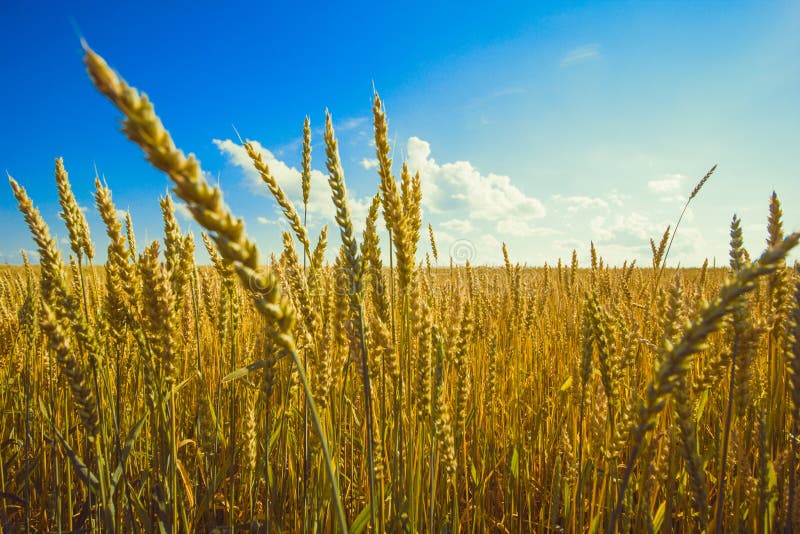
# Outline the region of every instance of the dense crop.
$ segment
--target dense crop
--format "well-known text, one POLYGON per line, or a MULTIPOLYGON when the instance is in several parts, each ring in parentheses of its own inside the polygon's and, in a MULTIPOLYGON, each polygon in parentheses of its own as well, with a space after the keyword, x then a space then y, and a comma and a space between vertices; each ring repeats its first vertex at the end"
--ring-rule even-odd
POLYGON ((765 532, 800 524, 797 447, 800 412, 800 296, 797 273, 784 260, 800 236, 783 234, 779 197, 770 197, 765 252, 751 257, 743 244, 739 218, 731 220, 730 268, 665 269, 670 231, 654 243, 652 266, 608 267, 592 246, 591 266, 579 268, 578 262, 533 268, 514 264, 504 245, 505 268, 480 267, 439 256, 433 227, 422 228, 421 179, 403 166, 398 184, 393 173, 387 121, 378 95, 373 107, 378 172, 377 189, 362 236, 355 233, 331 115, 327 115, 324 152, 341 244, 334 264, 325 263, 328 227, 315 237, 305 227, 311 164, 311 128, 304 126, 302 213, 287 197, 252 144, 243 145, 289 223, 280 254, 266 265, 242 224, 223 203, 220 190, 207 183, 196 160, 178 150, 146 97, 130 87, 87 47, 85 60, 93 83, 124 113, 123 130, 168 177, 200 226, 213 266, 194 265, 195 237, 180 230, 172 197, 162 197, 164 240, 137 246, 130 215, 121 223, 109 188, 96 179, 95 201, 109 239, 106 265, 93 266, 94 246, 61 159, 55 161, 56 187, 70 241, 69 266, 26 190, 11 177, 10 186, 36 244, 40 264, 0 269, 0 523, 9 529, 191 532, 218 529, 281 531, 467 532, 739 530, 765 532), (428 238, 432 256, 419 263, 421 238, 428 238), (380 241, 382 224, 388 230, 389 242, 380 241))

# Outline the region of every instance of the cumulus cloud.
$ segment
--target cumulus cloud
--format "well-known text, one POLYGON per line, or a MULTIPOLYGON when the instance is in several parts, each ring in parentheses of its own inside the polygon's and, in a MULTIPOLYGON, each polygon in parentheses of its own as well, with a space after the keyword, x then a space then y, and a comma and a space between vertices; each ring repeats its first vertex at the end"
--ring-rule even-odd
POLYGON ((709 243, 707 242, 703 232, 696 228, 681 226, 680 230, 674 242, 674 245, 670 252, 669 265, 675 265, 680 264, 685 265, 695 263, 702 258, 707 258, 714 255, 710 249, 709 243))
POLYGON ((616 191, 612 191, 606 195, 609 203, 615 206, 619 207, 623 206, 625 200, 631 198, 627 195, 623 195, 616 191))
POLYGON ((600 57, 600 48, 598 44, 589 44, 575 48, 569 51, 562 57, 561 64, 563 66, 569 66, 578 63, 596 59, 600 57))
POLYGON ((597 241, 609 241, 615 239, 620 239, 625 237, 639 240, 646 243, 654 235, 663 231, 659 224, 654 223, 649 217, 637 212, 631 212, 626 214, 601 215, 592 218, 589 223, 589 228, 592 235, 597 241))
MULTIPOLYGON (((438 230, 434 227, 435 236, 439 253, 439 265, 448 263, 451 256, 455 263, 462 265, 468 260, 474 265, 499 265, 503 262, 502 249, 502 242, 491 232, 482 232, 473 227, 471 234, 463 234, 454 229, 455 235, 445 230, 438 230)), ((455 227, 462 221, 454 220, 449 222, 457 221, 455 227)))
POLYGON ((511 183, 510 177, 493 173, 482 174, 469 161, 461 161, 439 164, 431 156, 430 143, 416 137, 410 137, 407 144, 408 165, 411 172, 419 172, 422 180, 423 196, 423 206, 432 213, 454 212, 468 215, 468 219, 494 222, 511 218, 528 222, 545 216, 545 208, 538 199, 527 195, 511 183))
MULTIPOLYGON (((277 157, 269 150, 256 141, 251 141, 254 147, 262 156, 277 182, 295 206, 302 206, 301 172, 296 167, 291 167, 277 157)), ((308 208, 309 223, 333 223, 335 216, 335 207, 332 202, 326 174, 313 168, 311 174, 311 184, 308 208)), ((230 163, 243 171, 247 183, 254 192, 272 199, 271 194, 258 173, 253 166, 252 161, 243 147, 229 139, 214 139, 213 142, 230 163)), ((355 229, 360 232, 363 228, 371 199, 358 199, 351 194, 347 197, 355 229)), ((352 129, 352 121, 346 125, 352 129)), ((359 124, 364 121, 355 121, 359 124)))
POLYGON ((471 232, 475 229, 469 219, 452 219, 443 222, 438 225, 446 230, 452 231, 458 234, 466 234, 471 232))

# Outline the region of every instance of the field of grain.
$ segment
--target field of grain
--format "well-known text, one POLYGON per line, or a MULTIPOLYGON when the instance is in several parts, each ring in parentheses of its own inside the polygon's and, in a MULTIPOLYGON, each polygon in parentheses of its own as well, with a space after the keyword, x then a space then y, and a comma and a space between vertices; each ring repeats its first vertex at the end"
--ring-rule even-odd
MULTIPOLYGON (((124 114, 123 131, 172 182, 205 234, 183 234, 170 195, 160 199, 164 223, 163 243, 136 243, 132 218, 120 222, 110 189, 97 179, 95 201, 110 242, 106 265, 93 265, 94 246, 62 161, 56 159, 55 184, 71 246, 67 263, 21 180, 8 180, 39 253, 39 264, 0 269, 0 524, 6 532, 224 532, 623 532, 776 531, 800 525, 797 452, 800 411, 800 277, 784 259, 800 236, 784 234, 777 194, 764 207, 765 251, 744 248, 739 218, 730 223, 730 266, 681 269, 665 268, 672 232, 654 237, 652 264, 609 267, 592 247, 591 265, 578 266, 577 256, 537 268, 521 266, 504 246, 505 267, 474 266, 436 250, 435 229, 422 223, 420 175, 393 177, 386 117, 376 94, 373 111, 379 183, 362 236, 353 229, 333 125, 328 116, 324 153, 338 226, 311 237, 304 224, 310 185, 311 131, 306 121, 303 151, 303 206, 294 207, 252 145, 244 146, 289 223, 280 252, 259 251, 193 159, 177 149, 150 102, 87 47, 85 61, 92 81, 124 114), (205 246, 214 265, 195 265, 194 247, 205 246), (334 264, 324 261, 327 247, 340 250, 334 264), (384 227, 391 239, 378 239, 384 227)), ((710 173, 700 181, 688 200, 698 194, 710 173)))

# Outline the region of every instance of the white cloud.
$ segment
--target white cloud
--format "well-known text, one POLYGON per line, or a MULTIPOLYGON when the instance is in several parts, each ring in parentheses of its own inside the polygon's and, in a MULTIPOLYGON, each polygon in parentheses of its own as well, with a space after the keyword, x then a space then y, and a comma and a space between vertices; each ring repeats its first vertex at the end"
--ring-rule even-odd
MULTIPOLYGON (((498 240, 493 234, 485 234, 478 238, 476 244, 476 249, 475 258, 470 262, 476 265, 485 264, 494 264, 499 265, 503 261, 502 248, 502 241, 498 240)), ((513 249, 510 251, 513 253, 513 249)))
POLYGON ((589 223, 589 227, 592 234, 597 240, 609 240, 614 238, 614 233, 611 228, 607 227, 607 217, 603 216, 596 216, 591 219, 589 223))
POLYGON ((359 162, 362 167, 367 170, 378 167, 379 163, 378 159, 376 158, 364 158, 359 162))
MULTIPOLYGON (((553 244, 555 245, 556 249, 560 251, 561 259, 567 258, 568 262, 570 258, 570 254, 572 250, 577 250, 586 245, 585 241, 573 238, 567 238, 560 240, 555 240, 553 244)), ((552 260, 557 262, 557 257, 552 260)))
POLYGON ((416 137, 410 137, 407 145, 408 165, 411 172, 420 172, 423 192, 423 206, 433 213, 453 212, 467 215, 472 220, 498 221, 510 218, 514 218, 528 222, 542 217, 546 214, 543 204, 536 198, 528 196, 511 183, 510 177, 491 173, 483 175, 468 161, 439 164, 431 156, 430 143, 416 137))
POLYGON ((627 195, 621 194, 616 191, 612 191, 606 195, 606 197, 610 203, 618 207, 623 206, 625 200, 631 198, 627 195))
POLYGON ((678 264, 685 265, 697 264, 698 261, 713 255, 703 233, 697 228, 681 226, 677 234, 672 248, 668 260, 669 265, 673 266, 678 264))
MULTIPOLYGON (((279 159, 269 150, 265 148, 257 141, 251 141, 254 147, 262 156, 279 185, 295 206, 302 206, 302 196, 301 173, 297 168, 288 166, 285 162, 279 159)), ((309 226, 313 223, 334 223, 335 207, 332 202, 330 188, 326 174, 318 170, 312 169, 308 209, 309 226)), ((229 162, 243 171, 248 185, 256 193, 269 198, 274 198, 253 166, 252 161, 243 147, 229 139, 224 140, 214 139, 213 141, 223 155, 227 157, 229 162)), ((348 203, 356 232, 363 229, 371 199, 360 199, 348 194, 348 203)), ((275 210, 279 209, 275 204, 275 210)))
POLYGON ((258 223, 266 225, 273 224, 280 224, 280 219, 276 220, 272 220, 267 218, 268 217, 261 216, 257 216, 256 219, 258 223))
MULTIPOLYGON (((474 229, 473 225, 469 219, 453 219, 442 222, 438 225, 446 230, 452 231, 458 234, 464 234, 471 233, 474 229)), ((436 232, 435 227, 434 230, 436 232)))
POLYGON ((563 66, 568 66, 577 63, 596 59, 600 57, 599 44, 590 44, 575 48, 569 51, 562 57, 561 64, 563 66))
POLYGON ((672 193, 676 193, 680 191, 683 183, 686 179, 686 176, 679 174, 672 174, 661 179, 648 181, 648 189, 652 192, 665 194, 672 193))
POLYGON ((530 225, 527 221, 511 218, 500 220, 496 226, 497 233, 515 236, 548 236, 560 233, 556 230, 551 228, 530 225))
POLYGON ((559 194, 553 195, 553 200, 561 204, 565 204, 567 207, 567 212, 573 214, 584 209, 599 208, 606 209, 609 205, 607 201, 601 198, 585 196, 563 196, 559 194))
POLYGON ((480 233, 474 230, 473 235, 466 236, 458 234, 453 235, 446 231, 434 228, 439 256, 439 265, 447 265, 452 257, 455 263, 463 265, 467 259, 474 265, 498 265, 502 263, 502 242, 491 233, 480 233))
POLYGON ((634 238, 643 242, 647 243, 650 238, 656 234, 660 235, 663 230, 660 225, 653 222, 647 216, 637 212, 631 212, 627 214, 614 214, 610 216, 597 216, 591 219, 589 223, 590 234, 598 241, 608 241, 622 237, 634 238))

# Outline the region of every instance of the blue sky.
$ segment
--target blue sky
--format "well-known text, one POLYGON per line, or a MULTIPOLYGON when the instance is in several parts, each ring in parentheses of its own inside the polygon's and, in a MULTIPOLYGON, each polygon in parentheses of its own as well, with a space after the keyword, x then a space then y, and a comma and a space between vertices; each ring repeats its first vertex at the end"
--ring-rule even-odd
MULTIPOLYGON (((221 184, 227 200, 266 254, 280 249, 280 230, 286 227, 275 204, 242 155, 232 125, 245 137, 258 141, 279 180, 299 207, 300 136, 304 117, 309 114, 314 132, 314 169, 325 170, 321 131, 326 107, 334 114, 355 221, 360 228, 378 180, 372 161, 371 97, 374 83, 387 105, 396 164, 405 160, 422 175, 424 222, 433 224, 442 256, 467 242, 474 263, 497 263, 505 241, 513 259, 537 265, 569 257, 574 247, 585 261, 591 239, 608 262, 621 264, 626 258, 649 264, 649 237, 657 238, 677 218, 687 194, 712 164, 719 163, 718 171, 696 199, 676 238, 670 263, 699 264, 706 258, 727 262, 728 225, 734 212, 742 216, 747 246, 755 253, 764 247, 768 197, 774 188, 783 202, 786 230, 800 230, 800 31, 800 4, 793 2, 600 2, 479 4, 444 2, 431 6, 421 2, 344 4, 177 2, 24 2, 0 1, 0 102, 0 166, 26 186, 56 235, 65 239, 53 176, 54 157, 63 156, 79 202, 85 205, 101 262, 107 242, 91 196, 95 164, 113 190, 117 208, 131 210, 139 244, 162 236, 158 200, 169 184, 118 131, 118 113, 93 88, 83 70, 78 32, 132 84, 149 94, 180 148, 198 155, 206 172, 221 184)), ((0 262, 19 263, 19 248, 34 248, 8 187, 0 196, 0 262)), ((333 212, 323 173, 314 176, 309 221, 314 236, 333 212)), ((198 229, 186 218, 179 219, 184 228, 198 229)))

